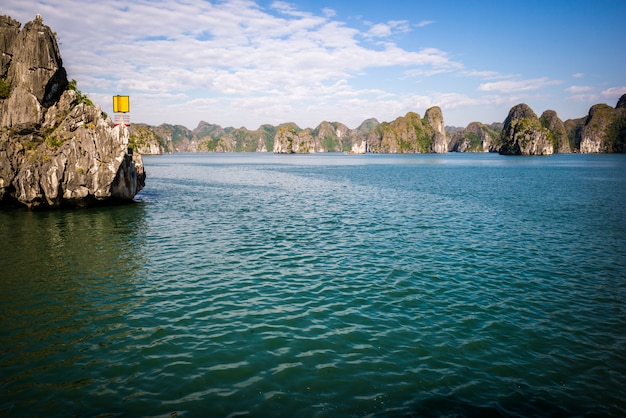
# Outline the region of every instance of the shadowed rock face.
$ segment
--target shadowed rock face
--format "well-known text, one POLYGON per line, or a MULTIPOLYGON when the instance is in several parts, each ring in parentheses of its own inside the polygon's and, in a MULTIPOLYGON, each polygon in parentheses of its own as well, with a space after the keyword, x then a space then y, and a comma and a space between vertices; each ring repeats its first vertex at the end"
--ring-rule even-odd
POLYGON ((549 139, 552 143, 554 148, 554 152, 559 153, 570 153, 571 150, 566 129, 564 124, 555 111, 551 110, 545 110, 539 119, 543 127, 548 130, 549 139))
POLYGON ((54 35, 38 16, 21 30, 18 22, 5 16, 0 18, 0 45, 2 52, 0 111, 0 204, 13 204, 18 202, 29 207, 89 206, 130 201, 144 187, 145 177, 141 156, 128 152, 129 132, 125 125, 114 126, 111 120, 78 91, 70 89, 54 35))

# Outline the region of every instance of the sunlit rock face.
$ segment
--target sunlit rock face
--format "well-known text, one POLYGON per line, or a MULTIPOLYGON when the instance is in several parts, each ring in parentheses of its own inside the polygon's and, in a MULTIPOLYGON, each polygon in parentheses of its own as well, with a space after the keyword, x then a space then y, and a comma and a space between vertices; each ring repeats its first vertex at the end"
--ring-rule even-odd
POLYGON ((467 127, 452 134, 449 140, 448 147, 449 151, 462 152, 497 152, 500 144, 499 141, 500 134, 490 127, 480 122, 471 122, 467 127))
POLYGON ((428 109, 425 113, 425 119, 430 127, 433 131, 432 138, 431 151, 435 153, 448 153, 448 139, 446 135, 442 111, 439 107, 435 106, 428 109))
POLYGON ((408 112, 404 117, 399 117, 388 123, 382 123, 368 134, 368 147, 371 152, 382 153, 423 153, 438 152, 443 153, 448 152, 448 139, 445 130, 442 113, 440 107, 433 107, 426 110, 424 118, 414 112, 408 112))
POLYGON ((529 106, 525 104, 518 104, 511 109, 504 123, 504 127, 501 137, 501 146, 499 153, 505 155, 551 155, 554 151, 554 147, 548 137, 548 130, 542 126, 540 120, 529 106))
POLYGON ((145 177, 141 155, 128 149, 130 131, 123 125, 115 126, 106 115, 68 82, 54 34, 39 15, 20 30, 20 24, 8 17, 0 17, 0 46, 2 50, 2 66, 0 76, 0 204, 9 205, 19 203, 31 208, 41 207, 89 206, 130 201, 144 187, 145 177))
POLYGON ((580 153, 598 153, 615 152, 622 153, 626 152, 626 94, 619 99, 616 107, 614 108, 606 104, 598 104, 591 107, 580 132, 580 153))

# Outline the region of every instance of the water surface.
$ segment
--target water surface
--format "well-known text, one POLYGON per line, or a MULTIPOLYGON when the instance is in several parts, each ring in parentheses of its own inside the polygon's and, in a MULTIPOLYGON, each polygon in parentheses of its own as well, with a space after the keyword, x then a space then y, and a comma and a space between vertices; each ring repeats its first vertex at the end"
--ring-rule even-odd
POLYGON ((144 158, 149 181, 134 205, 88 210, 44 212, 0 210, 0 414, 16 416, 410 416, 624 416, 626 410, 626 155, 561 155, 518 158, 487 154, 411 155, 369 155, 177 154, 144 158))

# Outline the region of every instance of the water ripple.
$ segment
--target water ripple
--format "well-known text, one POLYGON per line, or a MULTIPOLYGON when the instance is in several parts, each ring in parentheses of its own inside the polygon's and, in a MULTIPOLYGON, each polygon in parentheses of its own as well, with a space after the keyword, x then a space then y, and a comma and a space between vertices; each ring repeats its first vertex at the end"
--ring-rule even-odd
POLYGON ((16 415, 231 416, 468 416, 625 415, 622 387, 626 386, 626 281, 626 218, 625 180, 610 173, 623 169, 623 160, 591 161, 589 168, 561 155, 539 170, 534 160, 501 160, 493 155, 429 157, 368 156, 357 160, 344 156, 303 157, 192 155, 146 159, 152 186, 138 205, 87 213, 16 214, 1 231, 8 240, 27 250, 21 256, 2 247, 1 346, 0 413, 16 415), (611 224, 598 222, 597 198, 610 205, 603 209, 611 224), (579 195, 580 188, 590 191, 587 201, 579 195), (590 170, 605 180, 598 182, 588 175, 590 170), (26 237, 45 234, 42 242, 26 237))

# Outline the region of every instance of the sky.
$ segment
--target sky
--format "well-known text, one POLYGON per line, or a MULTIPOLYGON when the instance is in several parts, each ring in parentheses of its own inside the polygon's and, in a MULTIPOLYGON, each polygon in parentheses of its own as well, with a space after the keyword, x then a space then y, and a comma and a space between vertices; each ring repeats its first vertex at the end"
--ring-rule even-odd
POLYGON ((77 87, 112 117, 112 95, 130 95, 130 122, 154 124, 179 124, 193 129, 202 121, 227 127, 256 129, 261 125, 294 122, 301 128, 315 128, 322 121, 341 122, 354 129, 369 117, 388 122, 411 111, 422 115, 431 106, 440 106, 446 125, 464 127, 475 120, 484 123, 503 122, 512 106, 526 102, 539 116, 546 110, 555 110, 562 120, 586 116, 592 104, 603 103, 615 106, 620 96, 626 92, 626 44, 622 29, 626 16, 626 0, 509 0, 505 1, 399 0, 296 0, 290 1, 256 0, 3 0, 0 12, 24 24, 41 14, 45 23, 55 32, 68 78, 77 80, 77 87))

